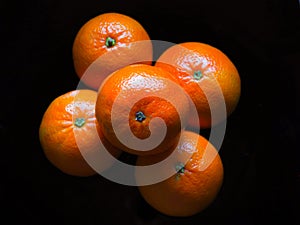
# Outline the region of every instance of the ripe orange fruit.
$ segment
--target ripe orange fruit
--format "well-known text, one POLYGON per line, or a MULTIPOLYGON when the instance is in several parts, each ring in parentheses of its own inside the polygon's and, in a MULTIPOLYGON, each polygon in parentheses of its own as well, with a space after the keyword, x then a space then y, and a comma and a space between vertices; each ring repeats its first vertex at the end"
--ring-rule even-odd
MULTIPOLYGON (((176 77, 181 85, 189 95, 193 101, 198 111, 200 126, 202 128, 208 128, 224 120, 233 112, 237 105, 240 97, 241 87, 239 74, 235 66, 229 58, 220 50, 207 44, 196 42, 187 42, 172 46, 168 49, 160 56, 155 65, 168 71, 176 77), (225 103, 226 107, 224 115, 214 114, 218 116, 214 120, 214 124, 211 121, 211 111, 217 112, 221 112, 220 108, 222 104, 220 104, 221 101, 225 103), (218 86, 221 90, 218 95, 218 86), (210 106, 208 100, 208 99, 210 99, 210 106)), ((194 120, 194 118, 190 118, 189 124, 194 127, 199 125, 194 120)))
POLYGON ((96 105, 96 117, 103 132, 105 137, 115 146, 131 154, 144 155, 153 154, 164 151, 177 142, 181 131, 186 126, 189 107, 188 99, 183 89, 180 93, 181 88, 168 72, 153 66, 141 64, 136 64, 127 66, 113 73, 104 81, 99 89, 96 105), (160 120, 156 118, 162 119, 164 123, 160 120))
POLYGON ((150 64, 152 63, 152 45, 148 34, 141 24, 131 17, 117 13, 104 13, 91 19, 82 26, 75 38, 73 45, 73 58, 75 70, 77 74, 85 84, 97 90, 101 83, 109 74, 118 69, 127 65, 139 62, 142 62, 150 64), (94 61, 95 63, 91 66, 94 61), (90 65, 91 67, 87 70, 90 65))
MULTIPOLYGON (((108 141, 104 138, 103 134, 98 125, 95 115, 95 104, 97 96, 97 92, 90 90, 74 90, 60 96, 53 100, 45 112, 42 119, 39 130, 39 136, 41 145, 46 156, 51 163, 63 172, 70 175, 79 176, 90 176, 97 173, 88 165, 81 153, 82 152, 93 154, 93 152, 102 150, 98 144, 99 138, 108 151, 116 158, 121 152, 121 151, 111 146, 108 141)), ((103 170, 110 166, 109 163, 104 162, 101 168, 103 170)))
MULTIPOLYGON (((166 215, 179 217, 190 216, 200 212, 208 207, 214 200, 218 194, 223 182, 223 167, 221 159, 217 151, 211 143, 203 137, 194 132, 188 131, 183 131, 181 140, 174 151, 178 152, 177 162, 172 165, 174 171, 174 175, 159 183, 138 187, 142 196, 153 208, 166 215), (186 159, 190 159, 186 162, 185 164, 186 159)), ((161 161, 169 156, 170 152, 171 151, 160 154, 148 156, 139 156, 137 160, 137 165, 140 166, 151 165, 161 161)), ((136 173, 137 184, 142 179, 146 179, 148 178, 140 174, 136 173)))

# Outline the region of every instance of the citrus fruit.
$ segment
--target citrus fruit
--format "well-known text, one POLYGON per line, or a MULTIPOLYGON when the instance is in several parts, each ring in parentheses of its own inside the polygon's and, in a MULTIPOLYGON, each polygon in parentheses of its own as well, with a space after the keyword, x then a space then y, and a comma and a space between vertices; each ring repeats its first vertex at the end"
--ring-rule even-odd
POLYGON ((85 84, 92 88, 97 89, 106 76, 118 69, 127 65, 139 62, 151 64, 152 62, 152 45, 147 32, 138 21, 128 16, 118 13, 104 13, 92 18, 83 25, 78 32, 75 38, 72 51, 75 70, 77 74, 85 84))
MULTIPOLYGON (((39 134, 40 142, 46 157, 53 165, 66 174, 77 176, 90 176, 96 174, 96 173, 88 164, 84 159, 81 152, 89 154, 102 150, 98 144, 99 138, 106 148, 114 157, 118 157, 121 151, 111 146, 102 133, 95 117, 95 104, 97 96, 97 92, 90 90, 74 90, 57 97, 53 100, 44 113, 39 130, 39 134)), ((104 170, 110 166, 108 162, 103 162, 103 165, 99 166, 104 170)))
MULTIPOLYGON (((138 187, 142 196, 148 204, 160 212, 167 215, 181 217, 193 215, 202 211, 208 207, 214 200, 218 194, 223 182, 223 167, 221 159, 216 149, 208 140, 194 132, 188 131, 183 131, 180 141, 174 151, 177 151, 178 157, 173 165, 174 175, 161 182, 153 184, 138 187)), ((137 161, 137 165, 140 166, 152 165, 163 160, 169 156, 170 152, 164 152, 164 153, 148 156, 138 156, 137 161)), ((143 175, 136 173, 137 184, 142 179, 147 179, 143 175)))
POLYGON ((115 146, 129 153, 140 155, 154 154, 166 150, 177 142, 181 131, 186 126, 189 109, 189 104, 187 96, 181 87, 177 84, 175 79, 167 72, 157 67, 143 64, 135 64, 121 68, 110 75, 102 84, 99 89, 96 105, 96 117, 103 132, 105 137, 115 146))
POLYGON ((198 112, 200 124, 196 123, 194 118, 190 117, 189 124, 194 127, 197 126, 203 128, 208 128, 226 119, 235 109, 239 101, 241 89, 240 77, 238 71, 232 61, 220 50, 208 44, 197 42, 185 42, 170 47, 159 57, 155 65, 168 71, 176 77, 181 85, 189 95, 193 101, 198 112), (211 112, 221 112, 220 107, 224 106, 225 102, 226 109, 223 110, 225 115, 216 113, 213 124, 212 123, 211 112))

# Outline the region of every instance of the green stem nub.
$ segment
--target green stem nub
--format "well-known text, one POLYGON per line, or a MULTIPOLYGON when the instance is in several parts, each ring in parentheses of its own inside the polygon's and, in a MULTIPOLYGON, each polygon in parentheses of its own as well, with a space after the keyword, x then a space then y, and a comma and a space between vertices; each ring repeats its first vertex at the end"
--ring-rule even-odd
POLYGON ((183 174, 185 170, 185 165, 184 164, 180 162, 181 163, 178 163, 175 167, 176 172, 180 174, 183 174))
POLYGON ((111 47, 115 46, 116 44, 116 40, 110 37, 107 37, 105 43, 106 47, 110 48, 111 47))
POLYGON ((76 118, 75 121, 75 123, 74 123, 76 127, 80 127, 79 128, 83 126, 85 123, 85 119, 83 118, 76 118))
POLYGON ((146 118, 146 117, 142 111, 138 111, 135 115, 136 116, 135 119, 136 121, 141 122, 145 120, 146 118))
POLYGON ((199 80, 203 77, 203 75, 201 71, 197 70, 198 71, 195 71, 193 75, 194 79, 199 80))
POLYGON ((180 162, 181 163, 178 163, 175 167, 176 172, 177 172, 175 177, 177 181, 179 181, 181 177, 184 173, 185 172, 185 168, 184 164, 180 162))

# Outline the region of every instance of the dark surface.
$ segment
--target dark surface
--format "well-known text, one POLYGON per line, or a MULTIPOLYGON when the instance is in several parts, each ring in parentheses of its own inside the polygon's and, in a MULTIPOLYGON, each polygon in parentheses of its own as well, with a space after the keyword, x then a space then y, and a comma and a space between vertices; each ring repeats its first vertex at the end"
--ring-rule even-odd
POLYGON ((299 200, 296 195, 299 191, 300 168, 299 163, 299 148, 296 144, 296 123, 299 119, 299 112, 295 105, 299 103, 300 48, 299 50, 299 1, 270 1, 266 0, 244 1, 233 0, 225 1, 174 1, 170 4, 165 1, 101 1, 97 0, 73 1, 46 1, 1 2, 1 37, 2 41, 1 74, 1 102, 0 121, 1 155, 0 159, 1 173, 0 189, 1 219, 6 224, 103 224, 107 225, 126 224, 150 225, 221 224, 241 225, 260 224, 280 224, 280 218, 291 221, 288 224, 298 224, 299 200), (229 56, 239 70, 242 82, 242 95, 237 109, 228 120, 226 134, 220 153, 224 164, 225 176, 223 186, 215 202, 203 212, 189 218, 175 218, 164 216, 148 206, 142 199, 136 187, 123 186, 109 181, 100 176, 85 178, 71 177, 60 172, 49 163, 43 154, 38 138, 38 128, 43 114, 48 105, 55 97, 76 88, 78 80, 73 67, 71 48, 77 31, 87 20, 99 14, 112 11, 123 13, 136 19, 144 26, 153 40, 161 40, 177 43, 189 41, 196 41, 208 43, 220 49, 229 56), (266 220, 261 222, 258 216, 266 220))

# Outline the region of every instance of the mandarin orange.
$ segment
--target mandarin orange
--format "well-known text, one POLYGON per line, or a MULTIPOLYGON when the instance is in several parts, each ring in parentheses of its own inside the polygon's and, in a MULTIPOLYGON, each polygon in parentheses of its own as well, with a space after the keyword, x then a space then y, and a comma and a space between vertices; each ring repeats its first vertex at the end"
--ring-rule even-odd
MULTIPOLYGON (((177 151, 178 157, 173 166, 174 175, 161 182, 153 184, 138 187, 141 194, 147 203, 160 212, 167 215, 181 217, 193 215, 202 211, 208 207, 215 199, 219 192, 223 182, 223 167, 221 159, 215 147, 206 139, 196 133, 189 131, 183 131, 180 141, 176 148, 163 153, 149 156, 138 156, 137 165, 140 166, 152 165, 163 160, 169 156, 172 151, 177 151)), ((137 183, 146 178, 143 174, 136 173, 137 183)))
POLYGON ((131 17, 118 13, 103 13, 89 20, 81 27, 76 36, 73 44, 73 48, 72 52, 75 70, 77 74, 85 84, 92 88, 97 89, 105 78, 111 73, 120 68, 130 64, 139 63, 143 63, 152 64, 152 44, 146 31, 140 23, 131 17))
POLYGON ((208 128, 225 120, 235 109, 238 103, 240 97, 241 87, 240 77, 237 69, 231 60, 220 50, 208 44, 197 42, 187 42, 172 46, 164 52, 162 54, 158 59, 155 66, 162 68, 170 72, 173 76, 177 78, 179 83, 190 96, 198 111, 199 119, 190 118, 189 125, 195 127, 208 128), (212 125, 211 113, 214 109, 215 115, 213 123, 212 125), (200 124, 194 122, 198 120, 200 124))
MULTIPOLYGON (((77 176, 90 176, 96 174, 96 173, 83 158, 82 153, 93 154, 93 152, 102 150, 98 144, 100 139, 105 147, 114 157, 118 157, 120 155, 121 151, 112 146, 104 137, 95 117, 95 105, 97 96, 97 92, 90 90, 74 90, 57 97, 50 104, 44 114, 39 129, 39 136, 40 142, 46 157, 53 165, 66 174, 77 176)), ((110 164, 105 162, 100 168, 104 170, 108 168, 110 164)))
POLYGON ((141 64, 134 64, 123 68, 113 73, 104 81, 99 89, 96 105, 96 117, 103 131, 105 137, 115 146, 129 153, 140 155, 154 154, 163 151, 173 145, 177 142, 181 131, 186 126, 189 109, 189 104, 188 99, 185 93, 168 72, 157 67, 141 64))

